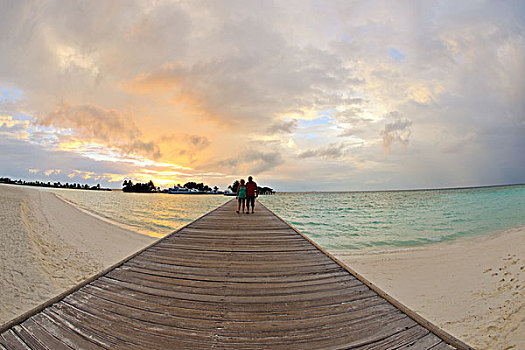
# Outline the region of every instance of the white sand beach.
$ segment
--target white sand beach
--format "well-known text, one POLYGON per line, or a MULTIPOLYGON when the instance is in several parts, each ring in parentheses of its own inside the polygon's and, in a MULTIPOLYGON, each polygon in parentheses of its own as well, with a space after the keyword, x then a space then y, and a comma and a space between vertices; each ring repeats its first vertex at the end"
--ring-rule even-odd
POLYGON ((363 253, 336 253, 335 256, 396 299, 440 327, 477 349, 525 349, 525 226, 493 235, 461 240, 451 243, 443 243, 391 252, 363 253))
POLYGON ((0 325, 42 303, 137 251, 154 241, 153 238, 130 231, 100 220, 80 210, 56 197, 53 193, 18 186, 0 185, 0 325))

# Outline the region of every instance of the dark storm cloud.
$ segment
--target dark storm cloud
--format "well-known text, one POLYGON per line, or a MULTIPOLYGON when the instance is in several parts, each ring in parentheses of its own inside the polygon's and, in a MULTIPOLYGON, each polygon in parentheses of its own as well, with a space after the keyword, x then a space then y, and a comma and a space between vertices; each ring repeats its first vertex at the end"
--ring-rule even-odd
POLYGON ((266 129, 266 130, 269 134, 282 133, 289 134, 293 132, 297 126, 297 122, 296 120, 284 121, 280 120, 275 122, 266 129))

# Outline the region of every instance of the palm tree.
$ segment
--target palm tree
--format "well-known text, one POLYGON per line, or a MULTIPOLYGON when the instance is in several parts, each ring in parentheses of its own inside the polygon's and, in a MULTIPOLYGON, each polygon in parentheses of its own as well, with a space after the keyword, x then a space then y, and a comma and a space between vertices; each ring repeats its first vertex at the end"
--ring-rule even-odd
POLYGON ((233 184, 227 187, 230 188, 232 192, 236 193, 239 185, 239 180, 235 180, 233 184))
POLYGON ((150 180, 147 185, 147 191, 150 192, 154 192, 156 191, 156 187, 153 182, 154 181, 150 180))

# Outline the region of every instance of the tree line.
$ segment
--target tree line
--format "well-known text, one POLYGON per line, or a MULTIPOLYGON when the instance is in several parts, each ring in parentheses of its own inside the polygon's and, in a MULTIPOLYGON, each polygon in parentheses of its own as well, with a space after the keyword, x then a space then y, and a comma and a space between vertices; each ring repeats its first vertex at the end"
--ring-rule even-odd
MULTIPOLYGON (((160 192, 160 187, 156 187, 152 180, 146 183, 139 183, 141 182, 134 183, 130 180, 124 180, 122 190, 125 192, 130 192, 149 193, 160 192)), ((201 192, 209 192, 213 190, 217 191, 218 187, 215 185, 213 189, 209 186, 203 183, 197 183, 192 181, 186 183, 182 186, 178 183, 176 187, 181 188, 185 188, 189 190, 193 189, 197 190, 201 192)), ((268 195, 276 193, 272 188, 264 186, 258 186, 258 193, 262 195, 268 195)), ((239 185, 239 180, 235 180, 233 184, 227 187, 233 192, 236 193, 239 185)))
POLYGON ((157 189, 155 185, 152 180, 146 183, 135 183, 135 184, 130 180, 124 180, 123 185, 123 189, 122 187, 123 192, 129 192, 148 193, 157 192, 157 189))
POLYGON ((27 181, 19 179, 17 180, 13 180, 7 177, 0 178, 0 183, 11 184, 15 185, 36 186, 40 187, 57 188, 79 189, 88 190, 100 190, 111 191, 107 188, 101 188, 99 184, 92 186, 85 184, 84 185, 77 183, 67 183, 62 184, 61 182, 56 182, 50 183, 52 182, 31 181, 27 181))
MULTIPOLYGON (((123 186, 122 190, 125 192, 135 192, 146 193, 159 192, 161 187, 156 187, 152 180, 146 183, 134 183, 130 180, 126 180, 123 182, 123 186)), ((188 182, 181 186, 180 184, 176 184, 178 188, 185 188, 190 190, 193 189, 203 192, 209 192, 213 190, 217 191, 218 187, 215 185, 213 189, 209 186, 203 183, 188 182)))
POLYGON ((183 187, 179 184, 176 186, 180 188, 195 189, 202 192, 209 192, 213 190, 217 191, 219 188, 216 186, 213 187, 213 189, 209 186, 203 183, 190 182, 186 182, 183 187))

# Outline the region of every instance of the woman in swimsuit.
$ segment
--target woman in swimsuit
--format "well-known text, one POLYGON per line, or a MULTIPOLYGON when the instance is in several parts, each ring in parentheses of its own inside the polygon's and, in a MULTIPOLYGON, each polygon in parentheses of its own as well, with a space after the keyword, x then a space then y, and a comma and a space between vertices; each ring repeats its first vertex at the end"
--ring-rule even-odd
POLYGON ((237 213, 241 212, 240 211, 241 205, 242 203, 242 210, 243 214, 245 210, 246 188, 244 179, 241 179, 237 190, 236 197, 238 200, 238 208, 236 212, 237 213))

